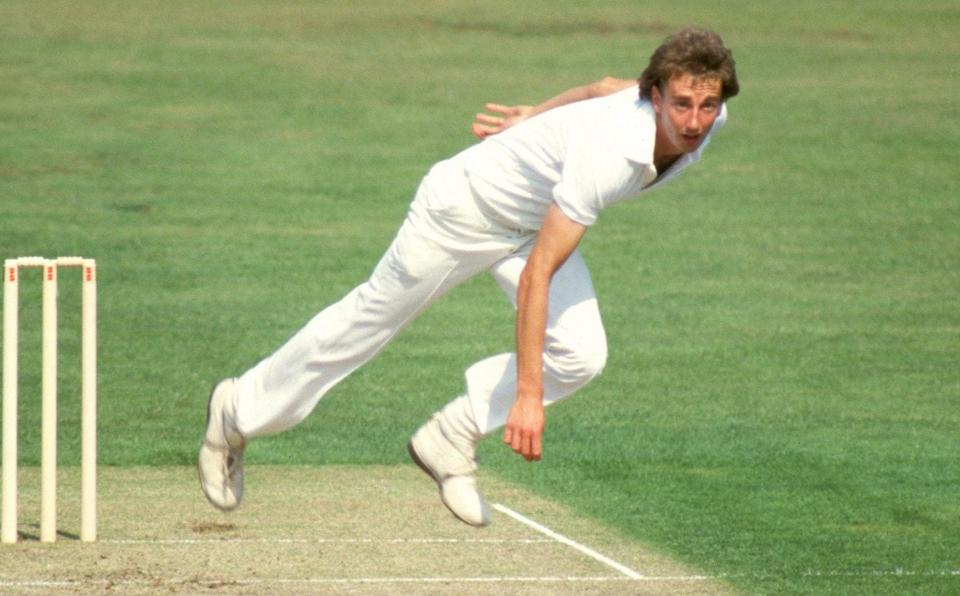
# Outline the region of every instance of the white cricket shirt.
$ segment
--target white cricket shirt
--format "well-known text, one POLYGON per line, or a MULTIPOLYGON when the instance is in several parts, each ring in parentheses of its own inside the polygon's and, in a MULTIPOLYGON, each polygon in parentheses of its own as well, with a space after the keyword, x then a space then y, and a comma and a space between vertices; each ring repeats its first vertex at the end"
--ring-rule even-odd
POLYGON ((654 109, 649 100, 638 98, 638 87, 634 86, 608 96, 576 102, 555 108, 524 121, 465 150, 460 157, 471 186, 482 208, 510 227, 519 230, 539 230, 550 203, 555 202, 570 219, 587 226, 593 225, 602 209, 621 200, 638 196, 671 179, 700 158, 712 135, 726 121, 726 109, 724 105, 710 132, 698 149, 681 157, 659 179, 653 160, 656 127, 654 109))

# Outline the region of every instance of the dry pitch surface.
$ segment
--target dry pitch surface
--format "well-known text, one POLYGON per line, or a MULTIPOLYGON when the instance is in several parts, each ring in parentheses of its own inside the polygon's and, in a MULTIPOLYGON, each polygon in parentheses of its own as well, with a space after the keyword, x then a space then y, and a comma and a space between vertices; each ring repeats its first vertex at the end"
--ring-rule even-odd
POLYGON ((459 522, 441 505, 435 489, 413 465, 392 467, 332 467, 248 466, 246 501, 238 511, 223 515, 209 506, 201 495, 193 468, 101 468, 99 479, 99 542, 88 545, 78 542, 77 470, 60 470, 60 536, 56 545, 38 543, 38 469, 21 469, 21 543, 0 546, 0 593, 166 593, 483 594, 731 594, 729 586, 680 566, 609 529, 497 479, 485 476, 480 479, 490 501, 506 508, 494 511, 491 526, 478 531, 459 522), (538 530, 508 514, 507 509, 545 527, 538 530))

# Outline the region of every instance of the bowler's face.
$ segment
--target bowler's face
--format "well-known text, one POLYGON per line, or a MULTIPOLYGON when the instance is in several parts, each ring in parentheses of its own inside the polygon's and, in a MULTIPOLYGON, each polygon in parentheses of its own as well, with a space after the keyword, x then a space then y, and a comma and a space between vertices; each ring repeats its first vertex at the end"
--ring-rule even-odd
POLYGON ((722 82, 715 78, 697 78, 689 74, 674 76, 665 83, 663 92, 654 85, 651 94, 651 100, 657 116, 656 153, 665 156, 678 155, 695 151, 702 143, 720 112, 722 104, 722 82))

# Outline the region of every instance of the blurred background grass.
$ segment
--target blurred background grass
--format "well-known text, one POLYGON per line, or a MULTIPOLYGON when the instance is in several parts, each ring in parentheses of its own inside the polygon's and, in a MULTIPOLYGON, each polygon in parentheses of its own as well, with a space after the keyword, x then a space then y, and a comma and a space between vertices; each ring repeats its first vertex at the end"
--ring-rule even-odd
MULTIPOLYGON (((574 399, 550 411, 545 462, 526 466, 491 438, 481 446, 482 465, 712 572, 729 574, 747 591, 829 593, 957 592, 960 544, 958 456, 960 235, 958 231, 958 80, 949 71, 960 55, 960 8, 953 2, 696 2, 373 2, 67 2, 6 0, 0 7, 0 245, 5 256, 79 254, 99 259, 101 295, 100 460, 103 465, 193 464, 210 384, 253 365, 320 309, 364 279, 397 229, 420 178, 431 164, 471 144, 468 123, 484 102, 531 103, 602 75, 636 76, 661 38, 690 22, 714 27, 734 50, 744 92, 730 104, 731 119, 698 167, 654 196, 612 208, 588 235, 583 248, 594 275, 612 348, 606 373, 574 399)), ((256 463, 403 463, 406 438, 428 414, 462 390, 462 369, 481 357, 512 347, 510 305, 489 280, 480 277, 445 299, 407 330, 379 358, 340 385, 300 428, 252 444, 249 461, 256 463)), ((38 463, 39 281, 23 284, 22 463, 38 463)), ((76 465, 79 409, 68 394, 78 382, 73 329, 79 309, 67 272, 62 285, 64 382, 60 463, 76 465)))

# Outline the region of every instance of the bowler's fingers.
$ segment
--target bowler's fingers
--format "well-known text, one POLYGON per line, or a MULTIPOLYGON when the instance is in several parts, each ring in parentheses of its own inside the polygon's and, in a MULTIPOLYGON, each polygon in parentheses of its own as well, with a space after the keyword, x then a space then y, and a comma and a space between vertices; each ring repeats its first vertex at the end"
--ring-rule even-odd
POLYGON ((541 460, 542 454, 542 441, 541 434, 533 431, 527 431, 515 430, 508 426, 504 432, 503 442, 511 447, 514 452, 522 456, 528 461, 537 461, 541 460))
POLYGON ((509 106, 493 103, 486 103, 485 110, 499 115, 493 115, 486 113, 478 113, 471 128, 474 135, 481 139, 500 132, 526 118, 532 109, 528 106, 509 106))
POLYGON ((501 126, 504 122, 504 117, 493 116, 483 113, 478 113, 475 117, 475 121, 483 124, 495 126, 501 126))
POLYGON ((477 113, 471 128, 474 135, 479 138, 482 139, 490 135, 495 134, 503 130, 504 126, 504 119, 500 117, 487 115, 489 114, 477 113))
POLYGON ((500 104, 492 103, 485 104, 485 109, 489 112, 493 112, 502 114, 505 116, 511 116, 515 115, 519 113, 519 106, 508 106, 500 104))
POLYGON ((482 125, 475 123, 471 125, 471 130, 474 135, 480 139, 483 139, 492 134, 494 134, 499 131, 491 127, 482 125))

